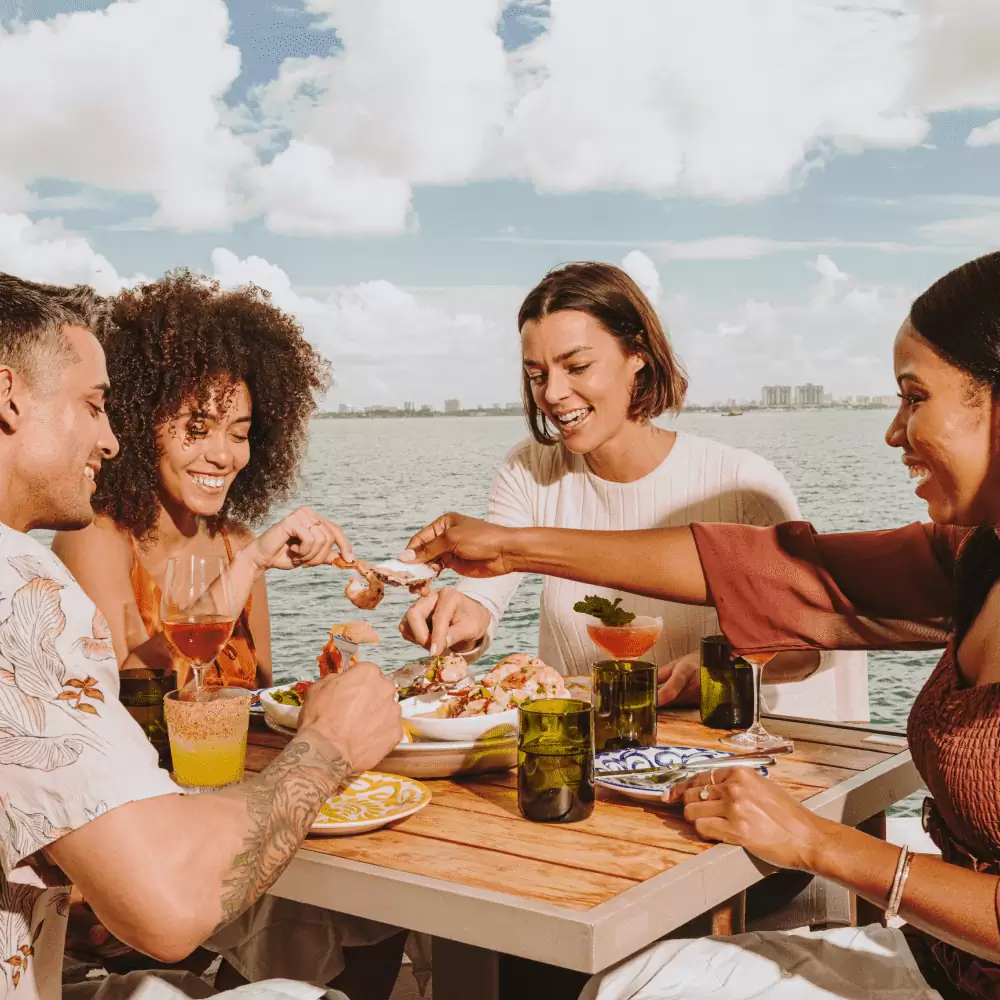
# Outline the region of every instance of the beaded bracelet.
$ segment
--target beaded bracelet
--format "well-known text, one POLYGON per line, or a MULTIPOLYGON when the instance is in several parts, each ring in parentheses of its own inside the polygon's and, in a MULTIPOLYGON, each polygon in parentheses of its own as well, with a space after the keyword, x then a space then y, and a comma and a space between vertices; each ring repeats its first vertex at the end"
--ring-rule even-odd
POLYGON ((902 901, 903 891, 908 876, 913 854, 905 845, 901 851, 884 917, 886 923, 897 915, 899 907, 902 901))

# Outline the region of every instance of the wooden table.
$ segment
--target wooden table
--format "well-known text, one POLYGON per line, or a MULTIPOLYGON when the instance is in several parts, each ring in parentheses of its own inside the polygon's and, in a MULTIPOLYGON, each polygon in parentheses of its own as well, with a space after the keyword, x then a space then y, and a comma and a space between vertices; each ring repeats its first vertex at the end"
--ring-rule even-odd
MULTIPOLYGON (((529 823, 518 816, 515 771, 468 779, 427 781, 434 799, 426 809, 394 826, 361 836, 309 839, 272 891, 281 896, 427 933, 434 937, 434 1000, 475 995, 486 1000, 496 997, 499 952, 589 973, 599 972, 700 916, 712 913, 715 934, 740 931, 745 889, 774 871, 739 848, 704 843, 676 810, 644 805, 601 790, 592 817, 569 825, 529 823)), ((767 729, 795 740, 795 751, 770 769, 771 776, 817 814, 855 826, 864 824, 876 830, 883 810, 922 786, 902 737, 886 730, 768 717, 767 729)), ((719 732, 702 727, 695 712, 660 713, 658 743, 717 748, 719 732)), ((247 756, 248 771, 262 770, 286 738, 253 729, 247 756)))

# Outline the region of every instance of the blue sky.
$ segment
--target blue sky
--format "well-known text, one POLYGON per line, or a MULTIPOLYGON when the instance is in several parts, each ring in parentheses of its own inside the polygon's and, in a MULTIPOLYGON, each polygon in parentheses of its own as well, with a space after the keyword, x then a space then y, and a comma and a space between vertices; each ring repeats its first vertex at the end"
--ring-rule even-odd
POLYGON ((47 280, 87 280, 109 289, 184 263, 231 283, 252 280, 268 286, 334 363, 339 385, 330 399, 360 405, 413 398, 438 405, 449 394, 484 403, 517 397, 518 344, 513 322, 520 296, 552 266, 573 259, 625 260, 653 297, 692 376, 691 397, 699 401, 756 396, 763 382, 821 381, 839 394, 891 392, 890 342, 912 296, 950 267, 1000 244, 1000 68, 992 54, 1000 37, 1000 15, 991 0, 873 0, 846 8, 826 0, 698 0, 670 5, 622 0, 611 20, 609 5, 577 0, 505 5, 498 0, 287 0, 133 0, 126 2, 0 0, 0 106, 23 108, 0 132, 0 268, 47 280), (61 106, 55 115, 31 107, 48 96, 61 106))

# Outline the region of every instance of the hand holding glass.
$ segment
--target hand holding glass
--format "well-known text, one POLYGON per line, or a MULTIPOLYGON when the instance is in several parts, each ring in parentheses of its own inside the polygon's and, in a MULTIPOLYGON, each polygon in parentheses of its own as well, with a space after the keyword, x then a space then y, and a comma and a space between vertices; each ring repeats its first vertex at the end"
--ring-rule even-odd
MULTIPOLYGON (((235 618, 235 601, 226 557, 213 555, 192 555, 168 559, 162 597, 161 618, 168 641, 191 666, 194 674, 196 693, 200 693, 206 686, 206 670, 213 663, 231 636, 235 618)), ((178 686, 183 687, 186 677, 178 676, 178 686)))

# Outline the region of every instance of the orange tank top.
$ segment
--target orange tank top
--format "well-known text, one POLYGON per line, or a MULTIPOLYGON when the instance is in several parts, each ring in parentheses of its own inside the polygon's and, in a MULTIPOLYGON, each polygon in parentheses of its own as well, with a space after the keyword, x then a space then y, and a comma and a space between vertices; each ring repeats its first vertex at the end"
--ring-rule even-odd
MULTIPOLYGON (((250 615, 253 597, 248 597, 246 605, 235 624, 231 637, 210 669, 205 672, 206 685, 256 689, 257 658, 250 626, 250 615)), ((135 539, 130 536, 133 555, 133 563, 130 576, 136 604, 147 633, 151 638, 164 630, 160 614, 162 593, 160 589, 140 561, 135 539)), ((178 687, 187 682, 190 667, 183 661, 178 670, 178 687)), ((222 536, 230 563, 233 557, 232 547, 226 530, 221 528, 222 536)))

